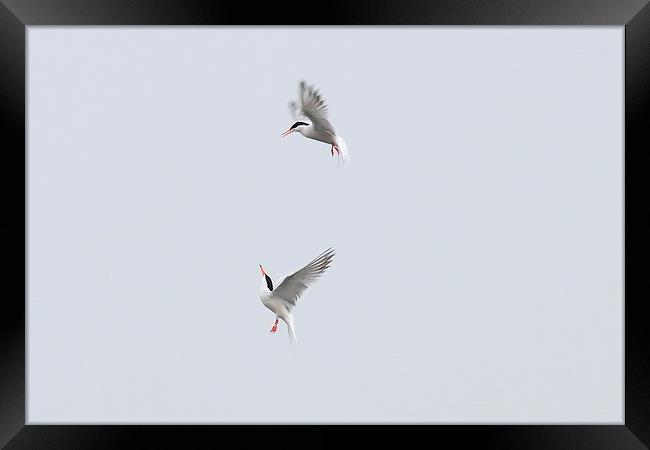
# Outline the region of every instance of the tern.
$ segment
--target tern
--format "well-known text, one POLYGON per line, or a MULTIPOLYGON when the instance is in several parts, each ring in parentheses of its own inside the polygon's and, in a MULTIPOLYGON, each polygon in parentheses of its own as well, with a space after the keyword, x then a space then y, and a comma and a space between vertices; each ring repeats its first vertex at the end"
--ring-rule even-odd
POLYGON ((263 304, 276 315, 275 323, 269 332, 273 333, 277 332, 279 318, 283 320, 287 326, 289 339, 292 344, 296 343, 297 339, 295 333, 294 321, 291 312, 296 305, 297 301, 306 289, 309 286, 318 279, 329 266, 335 253, 333 248, 329 248, 302 268, 294 273, 287 276, 274 288, 273 282, 271 278, 266 272, 262 265, 260 265, 263 281, 259 293, 260 298, 263 304))
POLYGON ((341 136, 337 134, 329 120, 328 107, 318 90, 312 86, 308 86, 304 80, 299 83, 299 92, 298 101, 290 101, 289 106, 290 112, 296 121, 289 129, 282 133, 283 137, 295 132, 299 132, 306 137, 329 144, 331 155, 336 151, 337 156, 342 157, 344 161, 349 162, 349 154, 345 142, 341 136))

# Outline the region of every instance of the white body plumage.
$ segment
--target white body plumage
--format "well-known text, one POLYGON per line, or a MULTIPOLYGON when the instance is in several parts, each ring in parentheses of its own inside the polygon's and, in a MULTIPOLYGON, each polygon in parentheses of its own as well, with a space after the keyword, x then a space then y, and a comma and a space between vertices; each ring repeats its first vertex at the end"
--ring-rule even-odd
POLYGON ((273 295, 272 291, 269 290, 265 283, 261 283, 259 295, 261 300, 265 307, 267 308, 275 314, 276 318, 283 320, 287 326, 291 343, 296 343, 297 339, 295 333, 293 318, 284 300, 273 295))

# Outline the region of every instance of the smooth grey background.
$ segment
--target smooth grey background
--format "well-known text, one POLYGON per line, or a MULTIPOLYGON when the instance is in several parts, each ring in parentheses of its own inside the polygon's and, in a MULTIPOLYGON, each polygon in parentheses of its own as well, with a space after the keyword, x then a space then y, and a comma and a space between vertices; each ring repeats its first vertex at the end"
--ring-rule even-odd
POLYGON ((623 135, 623 28, 67 28, 29 27, 28 40, 28 423, 163 422, 554 422, 623 423, 622 175, 623 135), (268 333, 274 317, 259 301, 260 263, 275 279, 298 268, 332 244, 337 250, 335 261, 323 278, 306 292, 295 312, 299 349, 290 353, 285 325, 277 336, 268 333), (347 140, 353 164, 338 170, 327 145, 293 135, 283 140, 279 134, 292 123, 286 107, 302 77, 317 86, 327 98, 335 127, 347 140))

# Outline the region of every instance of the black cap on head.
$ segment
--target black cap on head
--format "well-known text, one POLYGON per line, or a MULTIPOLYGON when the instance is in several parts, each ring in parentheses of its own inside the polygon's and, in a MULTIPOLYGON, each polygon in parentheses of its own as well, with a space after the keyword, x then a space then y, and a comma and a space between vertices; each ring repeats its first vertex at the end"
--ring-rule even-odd
POLYGON ((267 286, 270 292, 271 291, 273 290, 273 284, 271 278, 267 275, 265 273, 265 278, 267 286))
POLYGON ((306 126, 310 124, 303 122, 299 121, 295 123, 289 128, 292 129, 293 129, 297 127, 297 126, 304 125, 306 126))

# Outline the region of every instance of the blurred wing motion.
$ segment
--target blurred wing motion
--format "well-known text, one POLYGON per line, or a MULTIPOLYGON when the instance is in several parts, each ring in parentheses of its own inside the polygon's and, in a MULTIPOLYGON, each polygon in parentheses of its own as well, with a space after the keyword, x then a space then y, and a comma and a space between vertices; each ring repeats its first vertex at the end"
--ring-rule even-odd
POLYGON ((292 101, 288 105, 293 118, 297 120, 304 117, 310 120, 314 128, 336 135, 334 128, 329 121, 327 104, 320 94, 318 90, 311 86, 308 86, 304 80, 299 83, 299 91, 298 102, 292 101))
POLYGON ((287 303, 287 309, 291 310, 295 306, 298 299, 306 289, 309 286, 318 279, 329 266, 335 253, 333 249, 329 248, 305 266, 293 274, 286 277, 273 291, 274 296, 279 297, 287 303))
POLYGON ((296 101, 290 101, 288 105, 289 107, 289 111, 292 118, 296 121, 303 121, 308 118, 302 113, 302 112, 300 107, 296 101))

